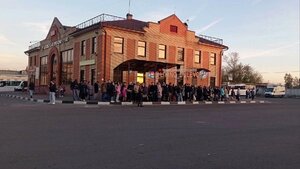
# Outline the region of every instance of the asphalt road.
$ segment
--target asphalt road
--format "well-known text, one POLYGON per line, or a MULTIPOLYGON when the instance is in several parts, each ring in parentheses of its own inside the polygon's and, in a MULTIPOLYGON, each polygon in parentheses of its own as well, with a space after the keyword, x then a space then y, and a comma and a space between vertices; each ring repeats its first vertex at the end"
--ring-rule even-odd
POLYGON ((300 99, 268 99, 271 103, 261 104, 213 105, 193 105, 149 106, 142 107, 128 106, 68 105, 63 104, 51 105, 17 100, 0 96, 0 169, 300 169, 300 99))

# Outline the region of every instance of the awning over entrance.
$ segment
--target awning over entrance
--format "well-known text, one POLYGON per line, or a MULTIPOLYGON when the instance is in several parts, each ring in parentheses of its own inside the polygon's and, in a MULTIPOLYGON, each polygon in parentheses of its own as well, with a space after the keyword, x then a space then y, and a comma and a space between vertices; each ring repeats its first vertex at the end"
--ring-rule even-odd
POLYGON ((143 72, 158 71, 161 69, 169 69, 180 65, 181 64, 168 63, 152 61, 141 60, 135 59, 130 59, 132 60, 128 60, 122 63, 114 69, 116 70, 125 71, 134 71, 143 72))

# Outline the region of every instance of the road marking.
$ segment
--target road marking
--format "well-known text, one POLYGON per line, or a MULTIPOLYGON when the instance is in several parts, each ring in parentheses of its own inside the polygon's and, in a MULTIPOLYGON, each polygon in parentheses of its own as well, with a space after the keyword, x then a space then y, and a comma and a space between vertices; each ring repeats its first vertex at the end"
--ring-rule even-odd
POLYGON ((223 101, 218 101, 218 104, 225 104, 225 102, 223 101))
POLYGON ((75 104, 83 105, 87 103, 86 102, 80 101, 74 101, 74 105, 75 104))
POLYGON ((199 102, 193 102, 193 104, 199 104, 199 102))
POLYGON ((39 103, 43 103, 45 101, 41 99, 38 99, 37 102, 39 103))
POLYGON ((98 105, 110 105, 110 103, 108 102, 98 102, 98 105))
POLYGON ((153 105, 153 102, 143 102, 142 105, 153 105))
POLYGON ((180 102, 177 102, 178 105, 185 105, 187 103, 184 101, 180 102))
POLYGON ((170 102, 161 102, 161 105, 170 105, 170 102))
POLYGON ((236 104, 236 101, 231 101, 228 103, 232 104, 236 104))
POLYGON ((56 100, 55 103, 62 104, 62 100, 56 100))
POLYGON ((123 102, 120 104, 125 105, 133 105, 133 102, 123 102))
POLYGON ((250 101, 250 103, 256 103, 256 101, 250 101))
POLYGON ((247 102, 245 101, 240 101, 241 104, 245 104, 247 102))
POLYGON ((208 104, 213 104, 213 103, 209 101, 206 101, 203 103, 208 104))

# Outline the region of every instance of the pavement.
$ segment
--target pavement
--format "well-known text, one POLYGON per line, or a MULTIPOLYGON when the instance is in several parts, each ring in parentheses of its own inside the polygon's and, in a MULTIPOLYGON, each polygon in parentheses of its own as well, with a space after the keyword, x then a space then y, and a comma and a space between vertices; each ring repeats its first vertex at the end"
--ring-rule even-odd
MULTIPOLYGON (((255 104, 259 103, 260 104, 265 103, 269 103, 263 98, 256 98, 255 100, 245 99, 242 98, 241 101, 197 101, 189 102, 191 101, 175 102, 169 102, 165 101, 159 102, 143 102, 143 105, 148 105, 146 106, 153 105, 182 105, 195 104, 193 105, 202 104, 255 104)), ((83 105, 87 104, 102 105, 123 105, 127 106, 130 105, 134 105, 134 103, 132 102, 117 102, 119 103, 113 102, 104 102, 96 100, 77 101, 73 101, 73 97, 70 95, 66 95, 63 97, 57 97, 56 100, 56 104, 78 104, 83 105)), ((26 92, 0 92, 0 95, 3 96, 29 101, 43 103, 47 103, 49 102, 48 95, 42 94, 37 94, 32 97, 34 98, 30 98, 28 93, 26 92)))
POLYGON ((0 169, 7 169, 300 169, 300 122, 299 99, 268 99, 269 104, 227 104, 172 106, 147 106, 143 107, 129 106, 75 105, 62 104, 51 105, 23 100, 4 96, 0 96, 0 127, 1 131, 0 138, 0 169))

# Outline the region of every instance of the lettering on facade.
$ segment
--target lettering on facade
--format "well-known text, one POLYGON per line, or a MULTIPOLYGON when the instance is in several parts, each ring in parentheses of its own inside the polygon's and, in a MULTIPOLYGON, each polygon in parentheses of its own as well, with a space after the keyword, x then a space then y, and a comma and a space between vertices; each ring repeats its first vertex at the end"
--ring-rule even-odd
MULTIPOLYGON (((177 77, 179 72, 179 76, 192 77, 199 77, 201 79, 206 79, 208 77, 209 73, 208 71, 204 70, 197 71, 197 69, 163 69, 161 70, 156 72, 159 77, 167 77, 165 76, 173 77, 177 77)), ((148 74, 148 75, 150 78, 154 78, 154 76, 155 72, 153 71, 148 74)))
POLYGON ((48 44, 43 46, 42 49, 43 50, 45 50, 54 46, 57 46, 61 44, 65 43, 69 41, 69 37, 66 37, 66 38, 58 40, 54 42, 52 42, 48 44))

